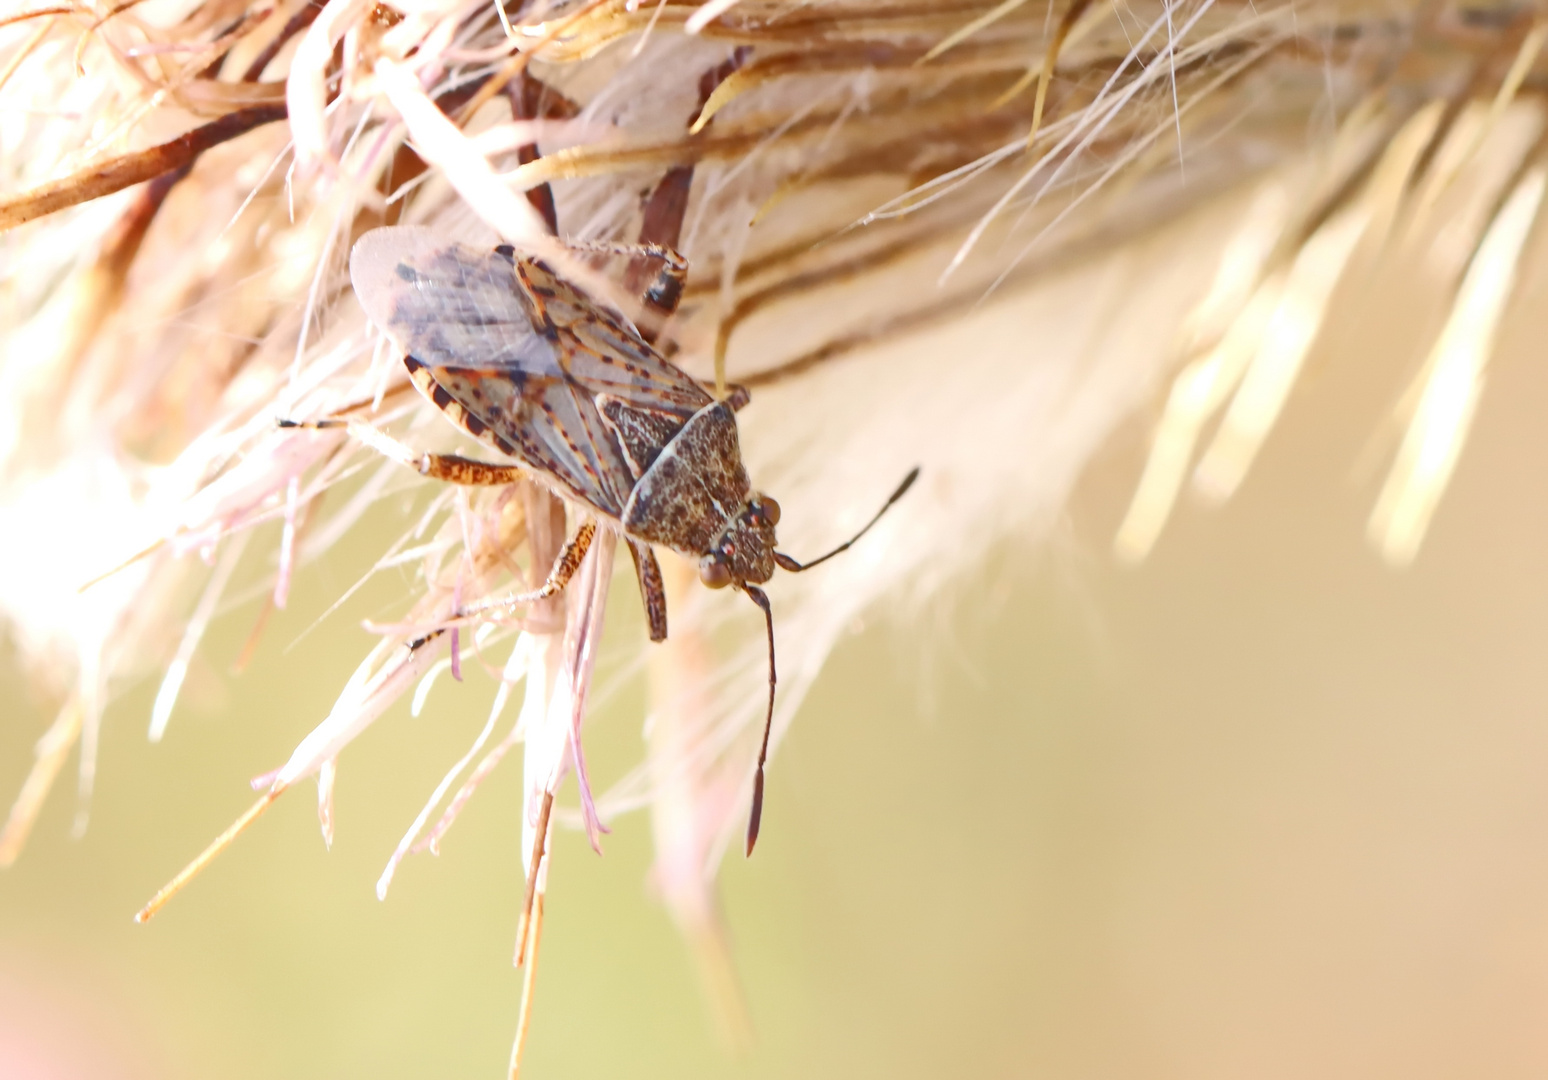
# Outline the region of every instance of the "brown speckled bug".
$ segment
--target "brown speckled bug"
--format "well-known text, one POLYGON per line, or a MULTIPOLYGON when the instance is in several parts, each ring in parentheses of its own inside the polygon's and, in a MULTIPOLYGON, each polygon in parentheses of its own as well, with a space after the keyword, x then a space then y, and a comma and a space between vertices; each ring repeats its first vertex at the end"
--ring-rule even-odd
MULTIPOLYGON (((717 401, 698 382, 662 357, 632 324, 535 260, 504 246, 485 251, 442 241, 424 227, 392 227, 370 231, 358 241, 351 255, 351 278, 369 318, 401 349, 413 382, 430 401, 468 433, 522 464, 513 466, 427 453, 421 460, 421 473, 461 484, 500 484, 533 475, 619 532, 633 555, 653 641, 667 637, 666 603, 661 573, 651 547, 657 544, 697 560, 700 578, 709 588, 737 587, 764 611, 769 645, 769 704, 757 764, 746 843, 748 854, 757 840, 776 681, 771 603, 761 588, 777 567, 800 573, 847 549, 909 488, 919 471, 911 471, 877 515, 852 539, 805 565, 776 549, 777 502, 753 490, 741 457, 735 411, 749 399, 744 390, 717 401)), ((595 537, 595 524, 586 521, 564 548, 541 590, 509 597, 500 606, 534 601, 562 590, 595 537)), ((645 299, 658 310, 674 308, 686 264, 668 248, 622 249, 657 260, 664 266, 645 299)))

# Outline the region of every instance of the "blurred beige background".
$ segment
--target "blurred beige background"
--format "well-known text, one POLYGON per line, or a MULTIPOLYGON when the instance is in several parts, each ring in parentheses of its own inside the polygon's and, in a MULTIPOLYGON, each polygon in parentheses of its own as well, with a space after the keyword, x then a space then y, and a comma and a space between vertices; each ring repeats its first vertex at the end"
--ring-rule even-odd
MULTIPOLYGON (((891 629, 882 617, 839 650, 776 761, 758 857, 728 860, 723 880, 728 919, 759 1040, 740 1057, 721 1049, 688 954, 646 887, 650 837, 643 817, 622 821, 598 860, 574 832, 559 839, 527 1074, 534 1077, 804 1076, 1146 1078, 1543 1076, 1548 1056, 1548 498, 1543 494, 1548 382, 1531 316, 1548 298, 1541 272, 1521 282, 1460 468, 1415 566, 1399 574, 1380 564, 1362 534, 1395 434, 1383 427, 1444 312, 1343 303, 1241 496, 1219 511, 1184 505, 1147 564, 1125 570, 1107 552, 1144 455, 1148 418, 1137 418, 1093 466, 1053 542, 1006 550, 949 600, 939 621, 891 629)), ((401 705, 343 758, 334 851, 324 851, 307 788, 292 795, 148 928, 130 923, 138 904, 250 801, 246 779, 279 764, 324 710, 368 642, 355 620, 390 607, 403 582, 389 578, 286 654, 284 650, 370 553, 355 547, 306 572, 247 675, 224 674, 252 625, 251 607, 219 620, 161 747, 144 741, 154 684, 127 692, 109 714, 90 832, 70 841, 71 792, 56 792, 22 861, 0 879, 0 1077, 493 1077, 503 1075, 520 987, 509 961, 520 891, 517 768, 509 764, 476 798, 437 858, 410 859, 384 904, 371 891, 387 855, 437 779, 482 724, 490 682, 442 683, 418 720, 401 705)), ((0 793, 17 790, 44 720, 13 663, 3 671, 0 793)), ((637 690, 620 693, 592 715, 590 747, 603 786, 639 755, 637 690)), ((619 602, 612 635, 639 634, 637 604, 619 602)))

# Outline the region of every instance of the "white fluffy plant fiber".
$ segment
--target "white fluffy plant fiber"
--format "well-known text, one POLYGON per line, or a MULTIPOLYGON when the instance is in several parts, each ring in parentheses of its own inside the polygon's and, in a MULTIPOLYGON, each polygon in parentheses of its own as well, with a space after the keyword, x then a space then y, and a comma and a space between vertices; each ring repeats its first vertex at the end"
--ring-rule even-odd
MULTIPOLYGON (((293 569, 347 531, 376 497, 414 482, 409 451, 455 446, 450 428, 418 397, 347 289, 352 240, 383 221, 425 222, 453 239, 515 243, 631 312, 616 267, 573 256, 548 237, 525 191, 552 184, 563 239, 632 239, 645 193, 670 166, 697 167, 681 247, 692 267, 687 297, 663 338, 686 371, 751 386, 741 445, 756 486, 782 502, 781 547, 805 559, 850 534, 915 464, 921 481, 861 545, 812 574, 771 583, 779 643, 778 741, 839 636, 873 605, 912 608, 951 589, 994 545, 1046 529, 1094 449, 1181 364, 1119 553, 1142 557, 1164 522, 1208 422, 1226 412, 1198 482, 1227 495, 1273 424, 1330 301, 1356 260, 1428 249, 1438 299, 1458 312, 1438 341, 1372 538, 1395 560, 1411 554, 1462 442, 1489 347, 1542 192, 1540 26, 1527 9, 1393 4, 927 2, 543 3, 279 4, 184 0, 42 12, 12 0, 0 27, 0 306, 6 418, 0 429, 0 604, 19 650, 64 704, 0 843, 0 862, 12 859, 76 737, 87 790, 103 705, 126 680, 169 664, 151 733, 166 729, 189 658, 232 581, 254 581, 283 607, 293 569), (162 145, 177 134, 283 103, 287 110, 193 156, 162 145), (579 109, 516 117, 503 89, 532 74, 579 109), (277 430, 276 417, 355 420, 354 431, 277 430), (741 63, 700 109, 700 77, 739 51, 741 63), (322 511, 315 500, 354 478, 322 511), (90 590, 84 581, 134 559, 90 590)), ((526 746, 528 868, 540 878, 545 799, 583 760, 582 718, 605 601, 611 541, 600 544, 567 596, 523 616, 447 621, 468 604, 518 588, 558 550, 558 522, 545 494, 522 486, 437 495, 425 517, 382 561, 422 560, 423 583, 318 728, 276 774, 258 808, 307 775, 319 777, 325 830, 338 755, 395 699, 455 663, 471 639, 512 649, 494 715, 407 834, 378 889, 416 843, 435 843, 475 786, 519 740, 526 746), (524 703, 497 739, 503 705, 519 691, 524 703)), ((672 641, 649 646, 648 758, 614 790, 578 800, 594 842, 610 816, 643 806, 655 813, 659 886, 686 929, 713 934, 715 866, 743 824, 766 693, 762 620, 744 598, 707 592, 668 554, 672 641)))

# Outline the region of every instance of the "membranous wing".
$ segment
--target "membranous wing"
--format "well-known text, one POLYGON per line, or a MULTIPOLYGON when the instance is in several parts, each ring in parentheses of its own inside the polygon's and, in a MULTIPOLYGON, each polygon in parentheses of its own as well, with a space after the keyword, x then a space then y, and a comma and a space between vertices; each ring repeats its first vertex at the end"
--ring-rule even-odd
POLYGON ((423 227, 373 229, 359 240, 351 255, 351 278, 369 318, 403 350, 416 382, 449 416, 474 434, 557 482, 568 494, 617 519, 643 466, 709 396, 688 376, 655 354, 632 328, 535 262, 516 259, 509 249, 481 250, 445 242, 423 227))
POLYGON ((360 238, 351 253, 350 270, 355 292, 368 317, 408 354, 429 368, 464 368, 552 377, 562 375, 553 342, 534 332, 529 310, 517 295, 510 259, 459 244, 449 244, 424 227, 391 227, 372 230, 360 238))

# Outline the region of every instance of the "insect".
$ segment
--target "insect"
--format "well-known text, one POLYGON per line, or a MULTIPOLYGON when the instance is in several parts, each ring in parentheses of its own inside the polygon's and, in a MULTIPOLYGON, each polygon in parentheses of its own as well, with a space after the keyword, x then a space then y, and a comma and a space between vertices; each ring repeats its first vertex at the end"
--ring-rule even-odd
MULTIPOLYGON (((539 591, 506 597, 493 607, 529 602, 561 591, 583 559, 599 522, 620 532, 632 553, 653 642, 668 636, 663 577, 651 547, 660 545, 697 561, 700 580, 709 588, 735 587, 762 610, 768 633, 769 703, 758 757, 745 848, 750 855, 758 837, 776 680, 772 607, 762 586, 778 568, 801 573, 848 549, 910 488, 919 469, 910 472, 876 515, 846 543, 805 564, 775 549, 780 504, 753 489, 741 458, 735 412, 750 399, 741 388, 722 401, 661 355, 631 321, 598 302, 540 261, 503 246, 485 250, 445 242, 423 227, 386 227, 364 234, 352 250, 349 272, 357 295, 369 318, 400 350, 415 386, 455 424, 520 464, 511 466, 431 453, 420 459, 420 472, 462 484, 501 484, 533 474, 597 519, 580 524, 539 591)), ((644 296, 647 306, 670 313, 680 293, 687 265, 678 253, 659 245, 606 248, 653 260, 662 267, 644 296)))

